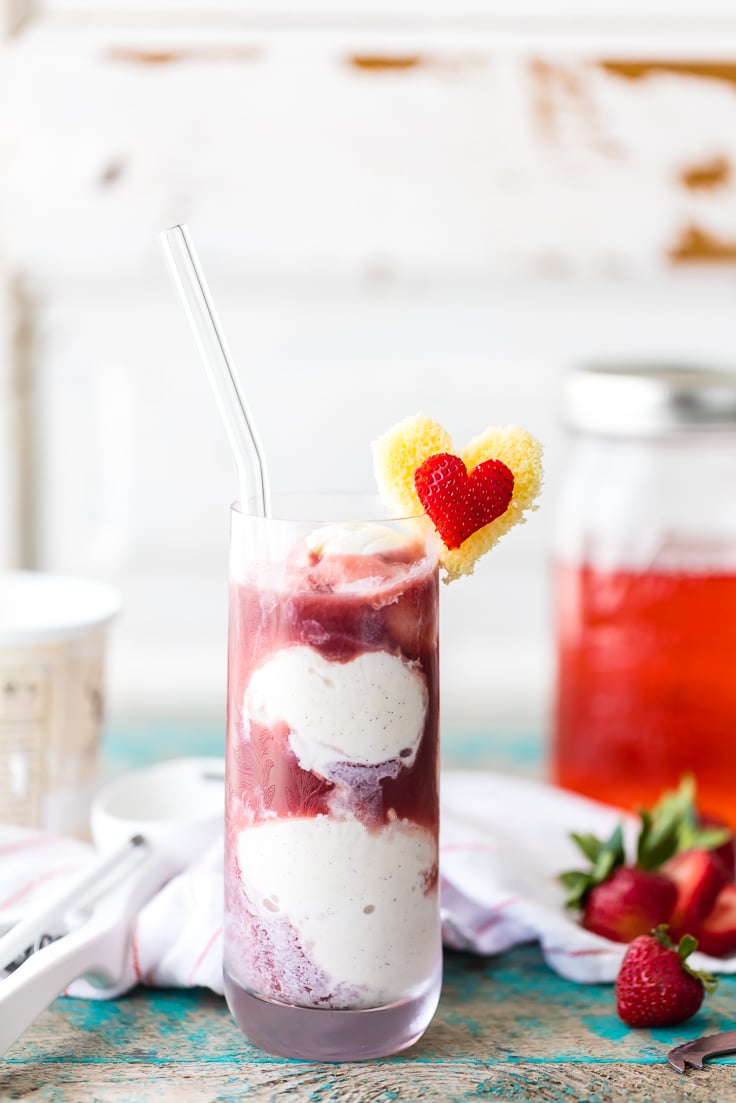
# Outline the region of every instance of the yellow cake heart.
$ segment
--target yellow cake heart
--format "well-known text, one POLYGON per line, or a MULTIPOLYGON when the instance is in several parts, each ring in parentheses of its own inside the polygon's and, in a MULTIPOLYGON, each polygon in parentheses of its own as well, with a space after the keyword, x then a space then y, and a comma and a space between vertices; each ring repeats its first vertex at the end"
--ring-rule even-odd
POLYGON ((513 526, 524 521, 526 512, 534 508, 542 481, 541 444, 521 427, 488 428, 455 454, 450 436, 441 426, 424 415, 419 414, 402 420, 373 444, 374 468, 379 490, 386 505, 395 516, 414 516, 427 512, 436 530, 440 563, 444 569, 446 582, 472 572, 477 561, 513 526), (508 483, 500 505, 491 511, 482 496, 500 488, 489 484, 502 478, 501 471, 508 477, 508 483), (494 517, 489 523, 483 523, 485 515, 494 517), (442 516, 456 511, 460 516, 442 516), (449 533, 460 533, 454 539, 449 533))

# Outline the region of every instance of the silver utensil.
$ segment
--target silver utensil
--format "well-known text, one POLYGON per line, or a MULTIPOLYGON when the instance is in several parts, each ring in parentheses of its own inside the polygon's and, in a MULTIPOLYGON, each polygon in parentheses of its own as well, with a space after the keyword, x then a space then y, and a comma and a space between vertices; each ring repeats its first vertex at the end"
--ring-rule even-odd
POLYGON ((720 1056, 736 1052, 736 1030, 712 1034, 675 1047, 668 1055, 667 1059, 669 1064, 680 1073, 684 1073, 688 1066, 703 1070, 705 1058, 720 1056))

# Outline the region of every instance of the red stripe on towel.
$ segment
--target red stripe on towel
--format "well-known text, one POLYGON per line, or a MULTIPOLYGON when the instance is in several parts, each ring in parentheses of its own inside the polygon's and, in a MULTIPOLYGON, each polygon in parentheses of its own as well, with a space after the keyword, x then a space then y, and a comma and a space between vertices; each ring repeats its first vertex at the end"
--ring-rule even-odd
POLYGON ((131 958, 136 981, 141 983, 142 977, 142 973, 140 965, 138 943, 138 921, 136 917, 131 938, 131 958))
POLYGON ((11 906, 21 900, 35 889, 45 883, 69 873, 77 871, 79 866, 75 864, 70 866, 59 867, 49 871, 35 878, 20 889, 16 890, 12 895, 4 900, 0 901, 0 911, 11 906))
POLYGON ((222 928, 218 927, 210 937, 195 963, 187 978, 186 984, 189 986, 193 984, 193 980, 198 970, 212 948, 216 941, 222 935, 222 928))
POLYGON ((499 922, 498 913, 503 911, 508 907, 516 903, 518 898, 514 897, 510 897, 488 910, 488 918, 477 928, 472 931, 476 937, 480 937, 484 934, 499 922))
POLYGON ((551 948, 545 947, 545 953, 559 956, 578 957, 607 955, 617 953, 617 951, 604 948, 592 948, 572 950, 565 948, 551 948))
POLYGON ((29 838, 24 838, 0 847, 0 857, 29 849, 55 845, 64 840, 60 837, 43 834, 29 838))

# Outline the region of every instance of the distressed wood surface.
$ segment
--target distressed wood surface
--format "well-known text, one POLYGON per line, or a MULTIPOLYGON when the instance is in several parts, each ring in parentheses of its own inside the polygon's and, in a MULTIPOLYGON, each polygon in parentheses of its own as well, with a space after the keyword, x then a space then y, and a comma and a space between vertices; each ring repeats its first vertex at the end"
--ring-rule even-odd
MULTIPOLYGON (((612 985, 583 986, 564 980, 547 968, 536 946, 526 946, 492 959, 447 952, 443 990, 438 1013, 422 1040, 407 1053, 379 1061, 341 1065, 294 1062, 262 1054, 242 1038, 222 999, 205 990, 138 990, 115 1001, 57 1000, 0 1062, 0 1101, 31 1100, 65 1103, 155 1103, 233 1103, 237 1100, 291 1100, 295 1103, 413 1103, 452 1103, 474 1097, 503 1099, 513 1103, 535 1100, 562 1103, 674 1103, 681 1100, 736 1101, 736 1057, 721 1058, 705 1071, 678 1075, 665 1064, 667 1051, 680 1042, 733 1027, 736 1016, 736 977, 723 978, 717 992, 690 1022, 672 1030, 630 1031, 616 1017, 612 985)), ((219 754, 221 733, 206 725, 139 725, 109 732, 106 746, 108 769, 115 772, 175 754, 219 754)), ((533 734, 476 731, 445 732, 444 767, 466 765, 534 775, 542 769, 541 741, 533 734)))
POLYGON ((689 1023, 673 1030, 630 1031, 615 1016, 611 986, 577 986, 548 971, 535 947, 523 947, 493 960, 449 953, 440 1008, 424 1038, 408 1053, 380 1061, 341 1065, 294 1062, 263 1055, 242 1039, 222 1000, 205 991, 137 991, 129 997, 105 1003, 60 999, 10 1052, 0 1071, 0 1100, 129 1101, 221 1101, 278 1099, 344 1103, 353 1100, 453 1103, 474 1096, 505 1099, 520 1103, 527 1100, 655 1101, 736 1099, 735 1058, 723 1058, 704 1072, 680 1076, 664 1064, 668 1049, 682 1041, 733 1026, 736 979, 725 980, 706 1008, 689 1023))

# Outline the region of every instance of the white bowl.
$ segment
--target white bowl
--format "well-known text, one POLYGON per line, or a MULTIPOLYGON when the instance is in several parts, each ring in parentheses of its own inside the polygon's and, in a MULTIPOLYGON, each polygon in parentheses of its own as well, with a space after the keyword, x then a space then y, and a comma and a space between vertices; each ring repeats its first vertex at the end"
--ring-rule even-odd
POLYGON ((127 774, 105 785, 93 799, 91 815, 92 838, 101 850, 114 850, 132 836, 140 834, 157 850, 170 858, 183 868, 209 845, 222 835, 224 818, 224 763, 222 759, 205 757, 168 760, 127 774))

